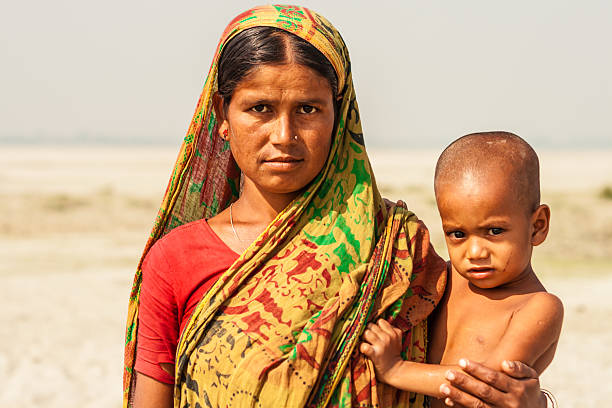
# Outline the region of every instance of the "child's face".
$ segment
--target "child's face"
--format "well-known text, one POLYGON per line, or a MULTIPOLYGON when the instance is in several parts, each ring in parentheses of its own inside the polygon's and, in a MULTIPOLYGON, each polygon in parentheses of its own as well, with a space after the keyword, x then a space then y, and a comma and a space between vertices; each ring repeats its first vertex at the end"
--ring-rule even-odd
POLYGON ((531 271, 530 259, 533 245, 541 242, 533 242, 534 232, 534 215, 527 211, 523 200, 519 201, 513 194, 508 182, 504 177, 476 177, 468 173, 458 180, 445 183, 437 187, 437 202, 451 262, 455 270, 479 288, 491 288, 513 283, 531 271))

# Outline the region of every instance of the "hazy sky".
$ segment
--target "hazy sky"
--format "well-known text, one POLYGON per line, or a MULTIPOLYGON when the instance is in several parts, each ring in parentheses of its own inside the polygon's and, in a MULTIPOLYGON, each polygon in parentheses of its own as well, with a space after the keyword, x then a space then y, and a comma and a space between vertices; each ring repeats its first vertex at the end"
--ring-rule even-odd
MULTIPOLYGON (((300 1, 325 16, 340 30, 350 49, 357 94, 368 146, 443 147, 453 139, 471 131, 502 129, 516 132, 538 147, 612 147, 612 2, 547 0, 531 1, 366 1, 300 1)), ((234 15, 260 1, 152 1, 24 0, 1 3, 0 11, 0 138, 92 137, 178 143, 187 129, 221 32, 234 15)))

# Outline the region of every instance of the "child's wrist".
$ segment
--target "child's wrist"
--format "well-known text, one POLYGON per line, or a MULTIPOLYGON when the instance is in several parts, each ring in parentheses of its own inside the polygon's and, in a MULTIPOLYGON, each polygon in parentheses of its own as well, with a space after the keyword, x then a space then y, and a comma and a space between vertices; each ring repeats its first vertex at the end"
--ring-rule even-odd
POLYGON ((382 380, 383 382, 396 388, 399 388, 398 385, 401 381, 401 372, 404 362, 402 359, 398 359, 389 369, 385 371, 382 380))

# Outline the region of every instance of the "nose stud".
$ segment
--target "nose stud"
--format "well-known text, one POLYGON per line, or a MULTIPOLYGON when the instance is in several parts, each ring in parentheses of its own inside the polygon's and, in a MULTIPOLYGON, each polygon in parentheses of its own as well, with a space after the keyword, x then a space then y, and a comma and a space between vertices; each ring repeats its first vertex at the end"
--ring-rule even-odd
POLYGON ((294 134, 293 139, 297 141, 298 140, 298 136, 296 134, 295 136, 294 134))

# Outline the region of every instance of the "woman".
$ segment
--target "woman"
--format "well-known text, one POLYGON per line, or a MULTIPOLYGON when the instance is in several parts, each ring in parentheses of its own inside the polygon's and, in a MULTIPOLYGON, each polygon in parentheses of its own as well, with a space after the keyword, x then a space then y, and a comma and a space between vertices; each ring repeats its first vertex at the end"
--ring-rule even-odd
MULTIPOLYGON (((405 331, 406 356, 423 362, 426 343, 426 318, 442 296, 445 280, 445 262, 430 249, 426 228, 403 205, 385 206, 377 190, 364 147, 348 54, 340 35, 326 19, 302 7, 263 6, 245 12, 231 22, 222 37, 145 253, 146 258, 136 275, 130 303, 126 346, 125 405, 146 406, 335 406, 353 404, 360 406, 424 406, 423 396, 409 395, 376 382, 372 365, 355 348, 367 320, 383 316, 405 331)), ((495 388, 461 374, 457 381, 468 394, 453 388, 452 399, 466 405, 479 386, 496 404, 502 397, 515 404, 519 398, 539 402, 537 380, 522 382, 497 373, 495 388)))

